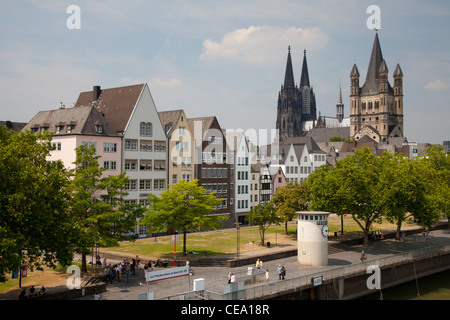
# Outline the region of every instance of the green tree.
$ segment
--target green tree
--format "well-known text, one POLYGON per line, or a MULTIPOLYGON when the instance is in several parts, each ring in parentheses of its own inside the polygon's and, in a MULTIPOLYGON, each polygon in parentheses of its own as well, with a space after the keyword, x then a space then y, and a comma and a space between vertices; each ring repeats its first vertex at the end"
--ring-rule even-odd
POLYGON ((444 152, 443 148, 440 146, 432 146, 427 149, 427 153, 417 159, 414 164, 417 168, 418 172, 422 177, 427 191, 427 196, 429 203, 430 214, 421 216, 422 224, 429 226, 429 224, 434 222, 442 216, 447 216, 449 226, 450 228, 450 155, 444 152))
POLYGON ((420 224, 429 227, 437 220, 436 211, 431 204, 427 195, 427 191, 423 177, 417 172, 421 168, 414 164, 417 163, 416 159, 412 159, 405 157, 401 154, 392 154, 385 152, 380 160, 382 165, 380 181, 381 199, 384 216, 388 221, 397 225, 396 239, 400 241, 400 233, 403 222, 412 217, 420 224))
POLYGON ((117 245, 119 240, 123 240, 123 234, 130 232, 136 223, 138 218, 143 214, 143 210, 136 206, 125 205, 123 198, 127 194, 123 191, 128 180, 124 173, 116 176, 103 176, 104 168, 100 167, 98 161, 100 157, 96 153, 95 146, 80 145, 76 150, 76 154, 75 169, 71 170, 71 186, 72 194, 70 207, 72 216, 77 232, 77 252, 81 254, 82 258, 82 271, 86 272, 86 257, 96 245, 100 246, 104 245, 109 246, 117 245))
POLYGON ((307 209, 308 203, 308 190, 305 183, 289 183, 286 185, 278 188, 275 193, 272 200, 275 206, 277 216, 285 222, 285 233, 288 234, 287 225, 288 221, 292 220, 296 215, 295 211, 302 211, 307 209))
POLYGON ((259 204, 251 209, 245 219, 257 225, 260 233, 261 245, 265 246, 265 233, 269 226, 273 224, 278 225, 281 221, 281 217, 277 216, 275 208, 273 201, 266 201, 259 204))
POLYGON ((340 216, 341 220, 341 234, 345 233, 344 232, 343 218, 346 213, 343 204, 346 199, 347 195, 344 188, 342 186, 340 171, 338 169, 328 166, 321 166, 313 171, 309 176, 306 182, 310 200, 310 209, 318 211, 326 211, 340 216))
POLYGON ((184 236, 183 243, 183 254, 186 255, 187 231, 202 227, 206 229, 214 229, 221 225, 226 216, 214 214, 215 207, 221 203, 222 199, 216 197, 214 193, 207 193, 205 189, 197 184, 197 179, 189 182, 183 181, 173 185, 170 185, 168 189, 164 190, 159 197, 151 194, 149 198, 150 206, 143 219, 143 223, 146 224, 149 230, 158 231, 166 231, 171 229, 182 232, 184 236))
POLYGON ((5 127, 1 126, 0 133, 0 276, 16 270, 22 260, 26 260, 29 268, 40 268, 44 265, 54 267, 58 264, 69 265, 73 259, 72 234, 73 229, 67 210, 69 196, 67 172, 61 162, 47 162, 46 158, 52 149, 51 144, 51 135, 46 132, 33 135, 30 131, 24 132, 8 132, 5 127))

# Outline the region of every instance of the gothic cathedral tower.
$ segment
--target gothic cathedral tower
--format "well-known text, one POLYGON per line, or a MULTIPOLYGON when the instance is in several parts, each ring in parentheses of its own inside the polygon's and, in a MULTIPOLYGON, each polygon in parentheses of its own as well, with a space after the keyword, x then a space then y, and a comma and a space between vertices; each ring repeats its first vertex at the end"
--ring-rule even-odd
POLYGON ((350 136, 358 140, 366 135, 377 142, 382 143, 388 143, 390 138, 397 137, 403 137, 403 73, 398 63, 393 75, 394 81, 394 87, 392 88, 388 80, 388 75, 389 71, 382 55, 378 34, 376 33, 368 69, 365 82, 363 86, 359 88, 359 81, 360 75, 356 64, 354 64, 350 74, 350 136))
POLYGON ((278 96, 277 111, 277 119, 276 126, 278 133, 278 137, 280 142, 284 141, 288 138, 302 136, 304 127, 303 122, 311 120, 316 120, 316 105, 315 96, 313 90, 310 86, 308 69, 306 59, 306 49, 304 53, 302 71, 300 82, 300 88, 295 85, 291 56, 290 47, 288 47, 288 54, 285 74, 284 85, 282 85, 278 96))

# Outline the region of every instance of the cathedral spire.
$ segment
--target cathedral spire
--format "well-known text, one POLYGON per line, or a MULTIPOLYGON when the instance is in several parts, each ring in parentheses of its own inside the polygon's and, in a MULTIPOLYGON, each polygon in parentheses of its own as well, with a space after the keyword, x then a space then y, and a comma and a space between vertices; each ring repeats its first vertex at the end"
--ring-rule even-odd
POLYGON ((292 63, 290 49, 290 45, 288 48, 288 54, 286 67, 284 85, 284 89, 287 90, 292 90, 296 87, 295 86, 292 63))
POLYGON ((306 57, 306 50, 304 50, 304 54, 303 61, 302 69, 300 83, 300 89, 301 89, 305 86, 310 87, 310 85, 308 69, 306 57))

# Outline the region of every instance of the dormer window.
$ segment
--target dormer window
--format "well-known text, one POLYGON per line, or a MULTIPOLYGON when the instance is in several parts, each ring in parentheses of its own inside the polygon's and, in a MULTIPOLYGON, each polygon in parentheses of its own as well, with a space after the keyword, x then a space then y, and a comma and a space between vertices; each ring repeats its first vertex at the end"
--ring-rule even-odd
POLYGON ((55 131, 57 134, 61 133, 64 127, 63 125, 58 125, 55 127, 55 131))
POLYGON ((70 125, 67 125, 66 133, 67 131, 67 133, 71 133, 75 127, 76 126, 72 124, 68 124, 70 125))
POLYGON ((101 134, 103 133, 103 125, 99 125, 101 124, 95 126, 96 133, 101 134))

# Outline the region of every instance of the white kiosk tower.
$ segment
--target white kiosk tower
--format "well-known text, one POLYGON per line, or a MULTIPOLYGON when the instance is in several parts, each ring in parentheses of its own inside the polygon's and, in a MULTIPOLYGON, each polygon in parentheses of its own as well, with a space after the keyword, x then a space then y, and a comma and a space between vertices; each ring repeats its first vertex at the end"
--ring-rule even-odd
POLYGON ((298 214, 298 228, 297 232, 298 242, 298 262, 303 265, 314 266, 326 266, 328 263, 328 235, 329 231, 328 226, 328 212, 308 211, 303 211, 299 212, 295 212, 298 214))

